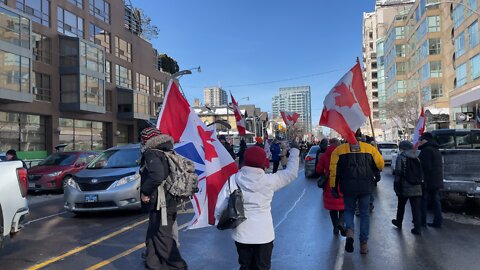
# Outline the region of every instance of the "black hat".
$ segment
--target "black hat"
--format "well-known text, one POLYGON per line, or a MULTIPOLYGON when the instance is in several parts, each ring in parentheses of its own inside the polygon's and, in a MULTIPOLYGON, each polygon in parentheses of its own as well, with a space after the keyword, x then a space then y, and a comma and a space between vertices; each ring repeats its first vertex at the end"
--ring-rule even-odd
POLYGON ((226 141, 226 136, 225 135, 221 135, 217 138, 221 141, 222 140, 226 141))
POLYGON ((432 134, 433 133, 427 132, 425 132, 422 134, 420 139, 423 140, 430 141, 434 140, 434 138, 432 134))
POLYGON ((400 141, 399 148, 401 150, 412 150, 413 148, 413 144, 409 141, 402 141, 401 143, 400 141))
POLYGON ((17 155, 16 151, 13 149, 11 149, 7 151, 6 154, 6 155, 10 155, 15 156, 17 155))

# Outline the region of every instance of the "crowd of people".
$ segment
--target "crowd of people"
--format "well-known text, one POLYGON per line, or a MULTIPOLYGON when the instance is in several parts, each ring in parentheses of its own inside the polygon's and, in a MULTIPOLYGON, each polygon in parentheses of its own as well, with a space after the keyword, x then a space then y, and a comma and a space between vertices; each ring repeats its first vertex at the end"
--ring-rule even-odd
MULTIPOLYGON (((230 190, 240 189, 243 194, 244 209, 246 220, 231 230, 237 251, 240 269, 270 269, 273 246, 275 235, 271 211, 271 202, 275 192, 298 178, 299 161, 303 152, 308 152, 308 145, 285 141, 275 138, 267 150, 262 140, 256 140, 255 146, 247 147, 246 141, 241 141, 238 152, 234 154, 233 147, 220 135, 219 140, 235 160, 238 155, 239 171, 230 178, 230 190), (273 164, 272 173, 267 173, 271 160, 273 164), (279 170, 281 164, 283 169, 279 170)), ((372 209, 372 194, 384 167, 384 161, 381 154, 374 144, 369 142, 357 131, 357 144, 341 143, 338 139, 322 140, 317 158, 316 171, 320 176, 319 184, 323 191, 323 205, 329 211, 334 235, 346 236, 345 250, 350 253, 354 251, 355 221, 355 212, 359 213, 359 244, 361 254, 367 254, 370 225, 370 213, 372 209)), ((411 142, 404 141, 399 144, 400 154, 396 161, 394 185, 394 190, 398 198, 397 214, 391 223, 401 230, 404 216, 406 202, 411 201, 413 224, 412 234, 421 235, 422 227, 427 226, 442 228, 442 218, 439 194, 443 178, 441 156, 432 134, 425 133, 420 137, 419 156, 411 142), (432 222, 427 222, 426 209, 428 200, 433 200, 434 218, 432 222)), ((178 249, 174 226, 176 218, 176 202, 169 202, 169 194, 164 194, 167 198, 167 212, 165 218, 153 207, 150 211, 150 221, 146 241, 146 267, 150 269, 187 269, 187 265, 182 258, 178 249), (166 217, 166 225, 161 225, 166 217)), ((146 204, 156 205, 158 196, 156 187, 169 176, 168 164, 164 156, 151 153, 150 148, 170 152, 173 148, 172 139, 156 130, 144 130, 142 134, 142 162, 147 170, 142 173, 142 201, 146 204), (153 169, 149 170, 149 163, 153 169)), ((228 201, 219 201, 215 213, 218 219, 228 201)), ((221 192, 227 192, 225 188, 221 192)))

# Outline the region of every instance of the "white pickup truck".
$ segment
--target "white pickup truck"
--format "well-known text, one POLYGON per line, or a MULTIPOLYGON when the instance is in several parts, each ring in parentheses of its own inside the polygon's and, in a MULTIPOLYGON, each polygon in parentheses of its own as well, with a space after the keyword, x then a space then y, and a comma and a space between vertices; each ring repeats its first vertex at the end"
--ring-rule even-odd
POLYGON ((26 216, 29 212, 26 196, 27 195, 28 185, 27 170, 23 168, 21 161, 0 161, 0 248, 2 247, 6 239, 19 231, 23 226, 26 216))

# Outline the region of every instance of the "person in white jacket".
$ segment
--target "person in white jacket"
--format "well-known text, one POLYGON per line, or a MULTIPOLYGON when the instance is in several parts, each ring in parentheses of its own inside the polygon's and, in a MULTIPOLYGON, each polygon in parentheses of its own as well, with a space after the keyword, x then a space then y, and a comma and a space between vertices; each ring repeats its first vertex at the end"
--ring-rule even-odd
MULTIPOLYGON (((274 237, 275 239, 274 229, 271 211, 271 204, 274 192, 289 184, 298 177, 299 161, 299 154, 298 145, 292 142, 288 163, 286 169, 273 174, 266 174, 264 170, 267 158, 264 149, 254 146, 247 149, 244 154, 244 165, 239 172, 231 176, 230 181, 230 189, 232 192, 239 187, 243 193, 244 205, 246 220, 232 230, 232 237, 235 242, 239 258, 240 269, 270 269, 274 237)), ((221 214, 228 204, 229 190, 227 185, 221 190, 221 194, 226 200, 218 200, 215 213, 218 221, 221 214)))

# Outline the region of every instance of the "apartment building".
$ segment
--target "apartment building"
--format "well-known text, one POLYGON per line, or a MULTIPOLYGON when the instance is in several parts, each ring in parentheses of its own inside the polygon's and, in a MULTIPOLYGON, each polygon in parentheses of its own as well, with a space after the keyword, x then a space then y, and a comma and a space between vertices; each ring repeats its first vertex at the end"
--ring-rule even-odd
POLYGON ((226 91, 223 89, 219 87, 209 87, 204 89, 204 104, 207 106, 223 106, 227 105, 228 100, 228 96, 226 91))
POLYGON ((295 112, 299 114, 299 119, 296 125, 298 127, 302 127, 304 134, 311 133, 312 128, 311 109, 311 93, 310 86, 299 86, 297 87, 288 87, 280 88, 278 94, 272 97, 272 118, 281 118, 280 111, 286 111, 295 112))
POLYGON ((53 151, 57 144, 67 144, 66 150, 101 150, 114 146, 138 141, 139 130, 146 126, 148 120, 155 117, 158 107, 162 102, 166 84, 171 76, 158 66, 158 54, 151 44, 141 37, 142 29, 138 12, 120 0, 3 0, 0 5, 0 56, 2 60, 0 87, 0 150, 17 149, 23 157, 41 157, 53 151))

